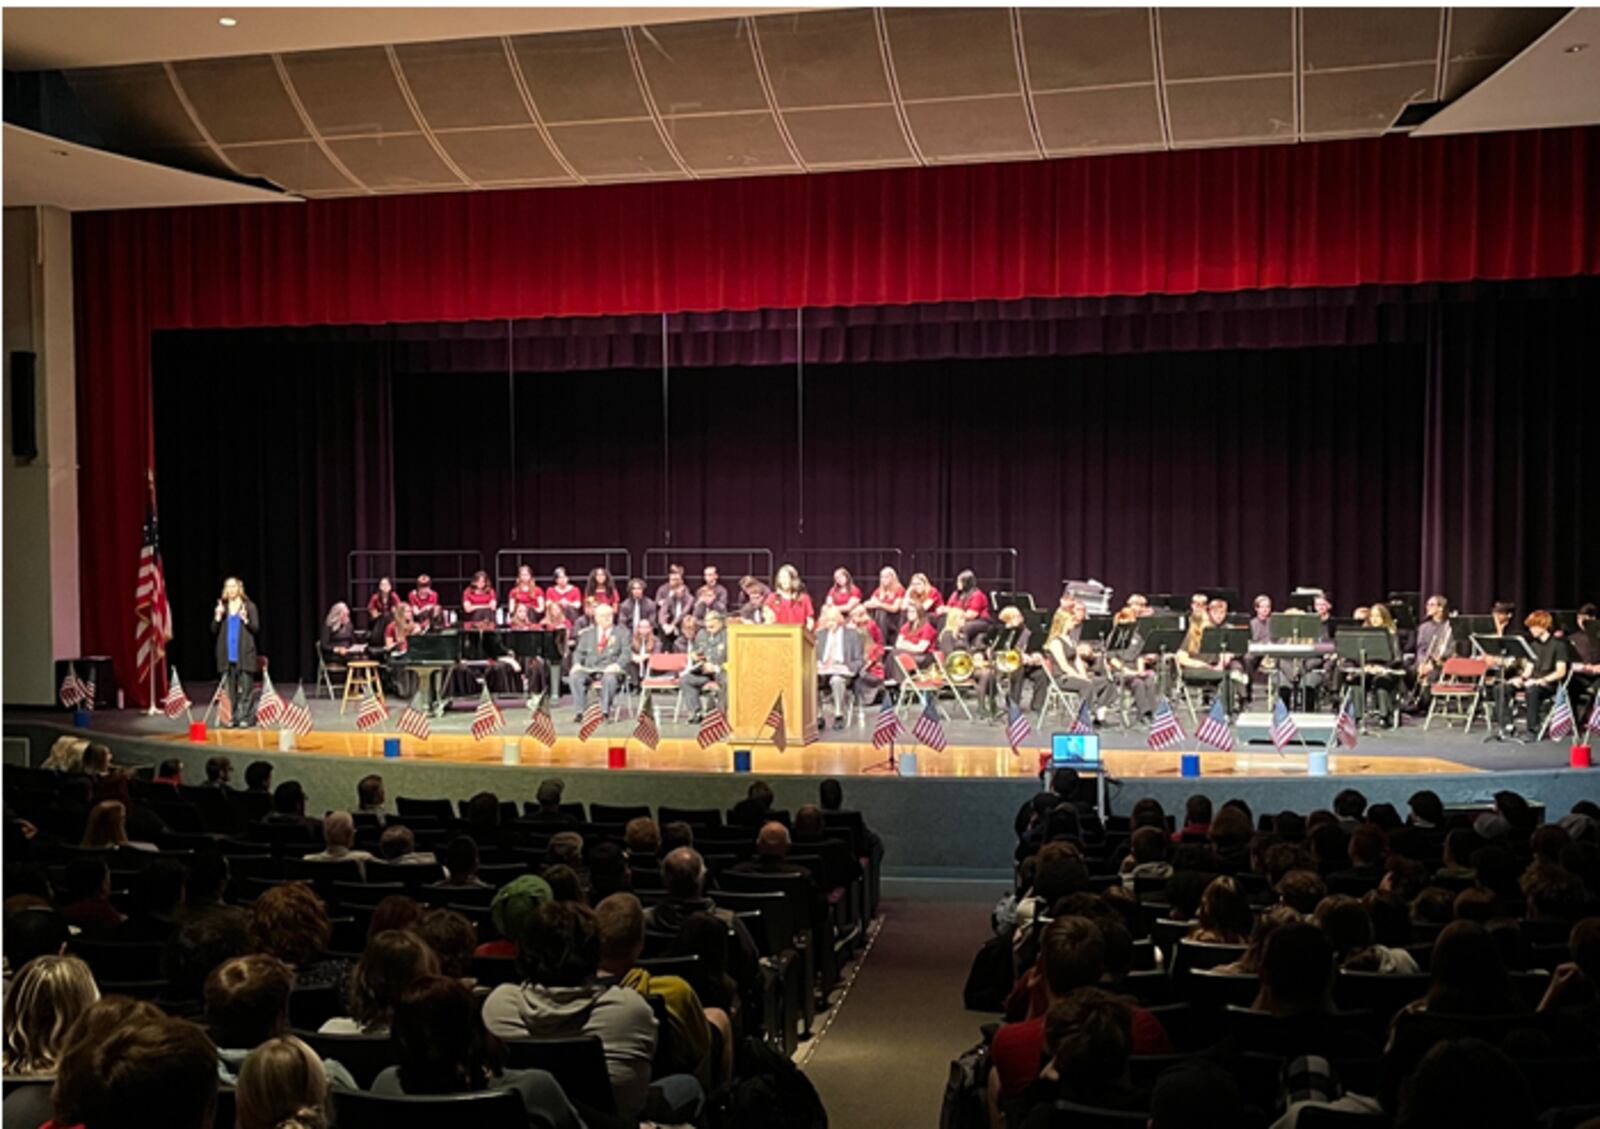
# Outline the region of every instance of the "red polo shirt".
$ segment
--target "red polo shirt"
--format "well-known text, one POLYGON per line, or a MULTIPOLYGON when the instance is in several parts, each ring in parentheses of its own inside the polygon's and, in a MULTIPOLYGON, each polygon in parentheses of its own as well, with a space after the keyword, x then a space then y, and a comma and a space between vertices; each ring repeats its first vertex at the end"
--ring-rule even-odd
POLYGON ((805 625, 814 615, 813 607, 808 593, 802 593, 796 598, 789 598, 778 592, 774 592, 766 598, 765 606, 772 609, 776 623, 805 625))
MULTIPOLYGON (((1002 1026, 991 1042, 991 1060, 998 1075, 1002 1100, 1019 1096, 1038 1076, 1045 1057, 1045 1014, 1040 1014, 1028 1020, 1002 1026)), ((1138 1056, 1172 1054, 1172 1048, 1168 1037, 1159 1020, 1143 1007, 1132 1006, 1132 1054, 1138 1056)))
POLYGON ((486 587, 480 590, 469 585, 463 592, 463 606, 470 610, 495 607, 497 602, 496 596, 492 588, 486 587))
POLYGON ((546 590, 546 596, 548 600, 561 604, 569 608, 581 608, 583 603, 583 596, 580 590, 574 585, 569 584, 564 587, 558 586, 553 586, 546 590))
POLYGON ((978 618, 987 617, 989 612, 989 602, 987 597, 979 588, 975 588, 964 596, 959 592, 953 592, 945 606, 960 608, 971 613, 978 618))
POLYGON ((861 595, 859 587, 853 584, 848 589, 842 591, 836 587, 830 587, 828 594, 828 602, 841 608, 848 606, 853 601, 861 601, 861 595))
POLYGON ((898 631, 898 639, 914 643, 919 642, 935 643, 937 639, 937 632, 931 622, 924 620, 914 628, 903 624, 898 631))
POLYGON ((417 588, 412 590, 406 599, 415 611, 425 611, 437 607, 439 603, 439 597, 438 592, 431 588, 425 589, 417 588))
POLYGON ((537 615, 542 614, 545 600, 544 595, 536 585, 526 588, 518 585, 512 587, 508 593, 507 600, 507 607, 513 609, 518 605, 527 606, 531 615, 537 615))

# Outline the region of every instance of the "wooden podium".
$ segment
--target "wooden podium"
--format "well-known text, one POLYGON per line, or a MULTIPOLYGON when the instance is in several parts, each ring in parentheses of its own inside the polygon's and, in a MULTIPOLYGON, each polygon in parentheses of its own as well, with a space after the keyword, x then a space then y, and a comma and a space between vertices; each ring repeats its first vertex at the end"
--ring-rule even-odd
POLYGON ((807 726, 816 727, 818 696, 813 636, 803 625, 730 623, 727 627, 729 720, 735 742, 750 744, 771 744, 771 730, 764 724, 774 702, 781 692, 787 742, 799 746, 807 726))

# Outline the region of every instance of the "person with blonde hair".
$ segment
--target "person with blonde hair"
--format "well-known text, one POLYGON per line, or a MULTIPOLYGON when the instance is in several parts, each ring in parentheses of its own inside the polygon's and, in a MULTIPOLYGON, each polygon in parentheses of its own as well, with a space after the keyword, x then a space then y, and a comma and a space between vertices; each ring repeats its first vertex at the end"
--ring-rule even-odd
POLYGON ((236 1124, 239 1129, 323 1129, 330 1124, 329 1082, 320 1056, 303 1041, 290 1034, 268 1039, 249 1054, 240 1069, 236 1086, 236 1124))
POLYGON ((79 774, 83 772, 83 759, 91 744, 86 738, 63 736, 55 741, 40 768, 44 770, 54 771, 66 774, 79 774))
POLYGON ((101 996, 88 964, 73 955, 41 955, 28 962, 16 975, 6 992, 3 1009, 3 1070, 6 1075, 38 1076, 54 1074, 70 1028, 80 1015, 101 996))
POLYGON ((123 847, 154 852, 158 850, 156 844, 129 839, 126 830, 126 809, 123 803, 117 800, 103 800, 92 808, 87 819, 85 833, 81 843, 81 847, 93 849, 111 849, 123 847))
POLYGON ((215 606, 211 630, 216 637, 215 656, 218 673, 232 706, 232 727, 246 728, 252 725, 254 675, 260 667, 256 641, 260 626, 258 609, 247 596, 242 582, 236 577, 228 577, 224 582, 221 594, 215 606))

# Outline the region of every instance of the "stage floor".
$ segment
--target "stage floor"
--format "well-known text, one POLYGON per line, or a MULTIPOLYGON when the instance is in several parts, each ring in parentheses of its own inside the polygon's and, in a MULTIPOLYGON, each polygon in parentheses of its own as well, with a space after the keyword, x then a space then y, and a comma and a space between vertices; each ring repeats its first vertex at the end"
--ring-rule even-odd
MULTIPOLYGON (((432 722, 433 736, 426 742, 393 733, 390 724, 368 735, 355 730, 353 705, 341 716, 337 701, 313 700, 314 731, 298 741, 294 751, 339 757, 381 759, 384 736, 401 736, 403 759, 419 762, 477 764, 519 763, 530 766, 607 768, 609 747, 625 745, 628 769, 699 773, 732 771, 732 742, 701 750, 689 725, 662 721, 660 744, 654 751, 632 738, 632 717, 605 725, 586 742, 577 739, 571 716, 564 709, 554 715, 560 738, 551 750, 522 734, 531 716, 525 708, 505 708, 507 729, 480 742, 470 736, 471 711, 453 711, 432 722)), ((1454 774, 1559 768, 1567 764, 1566 745, 1551 742, 1532 744, 1486 744, 1481 726, 1468 736, 1455 729, 1423 732, 1418 722, 1393 732, 1362 737, 1356 749, 1330 751, 1329 775, 1369 776, 1454 774)), ((1101 732, 1105 763, 1112 774, 1125 779, 1179 778, 1181 753, 1200 752, 1203 775, 1262 778, 1306 777, 1307 750, 1292 746, 1280 754, 1265 742, 1224 754, 1201 748, 1191 735, 1179 748, 1154 752, 1146 747, 1144 731, 1107 728, 1101 732)), ((1037 776, 1050 731, 1036 732, 1018 755, 1005 745, 1002 725, 946 720, 947 749, 937 753, 913 743, 896 745, 902 775, 1005 779, 1037 776)), ((752 747, 752 771, 772 775, 864 775, 886 770, 884 753, 870 746, 871 714, 864 723, 824 731, 819 742, 803 747, 793 740, 785 751, 759 744, 752 747)), ((92 726, 131 736, 190 745, 186 724, 136 711, 101 711, 92 726)), ((212 730, 207 733, 206 744, 241 751, 277 751, 276 730, 212 730)))

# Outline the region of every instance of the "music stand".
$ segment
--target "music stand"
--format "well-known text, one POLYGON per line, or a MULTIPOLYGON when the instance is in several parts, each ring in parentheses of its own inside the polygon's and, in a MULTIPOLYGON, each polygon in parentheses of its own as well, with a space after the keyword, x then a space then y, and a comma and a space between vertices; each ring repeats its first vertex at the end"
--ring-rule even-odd
POLYGON ((1337 631, 1334 638, 1335 652, 1338 658, 1356 662, 1358 666, 1363 708, 1358 724, 1362 734, 1368 734, 1367 716, 1370 712, 1370 699, 1367 694, 1367 663, 1372 662, 1391 664, 1398 660, 1395 635, 1383 628, 1344 627, 1337 631))
POLYGON ((1274 613, 1269 616, 1269 639, 1274 643, 1311 645, 1322 641, 1322 622, 1318 616, 1301 612, 1274 613))
POLYGON ((1187 630, 1186 617, 1181 615, 1165 614, 1152 614, 1138 620, 1141 632, 1147 636, 1155 631, 1176 631, 1181 635, 1187 630))
POLYGON ((1229 626, 1224 627, 1208 626, 1203 630, 1199 649, 1201 654, 1218 654, 1222 677, 1221 681, 1225 708, 1230 717, 1234 715, 1232 686, 1234 680, 1228 666, 1230 656, 1247 654, 1250 637, 1249 629, 1229 626))
POLYGON ((1162 693, 1166 694, 1170 688, 1168 657, 1182 646, 1186 632, 1179 629, 1159 629, 1144 632, 1140 655, 1154 655, 1158 657, 1158 672, 1162 693))
MULTIPOLYGON (((1518 659, 1532 662, 1534 658, 1525 638, 1519 635, 1473 634, 1472 643, 1483 655, 1499 657, 1503 660, 1518 659)), ((1505 706, 1508 663, 1504 661, 1498 667, 1496 683, 1496 715, 1485 743, 1501 742, 1505 739, 1500 729, 1506 714, 1505 706)))
POLYGON ((1102 642, 1110 632, 1113 625, 1113 620, 1111 616, 1088 616, 1080 626, 1079 642, 1102 642))

